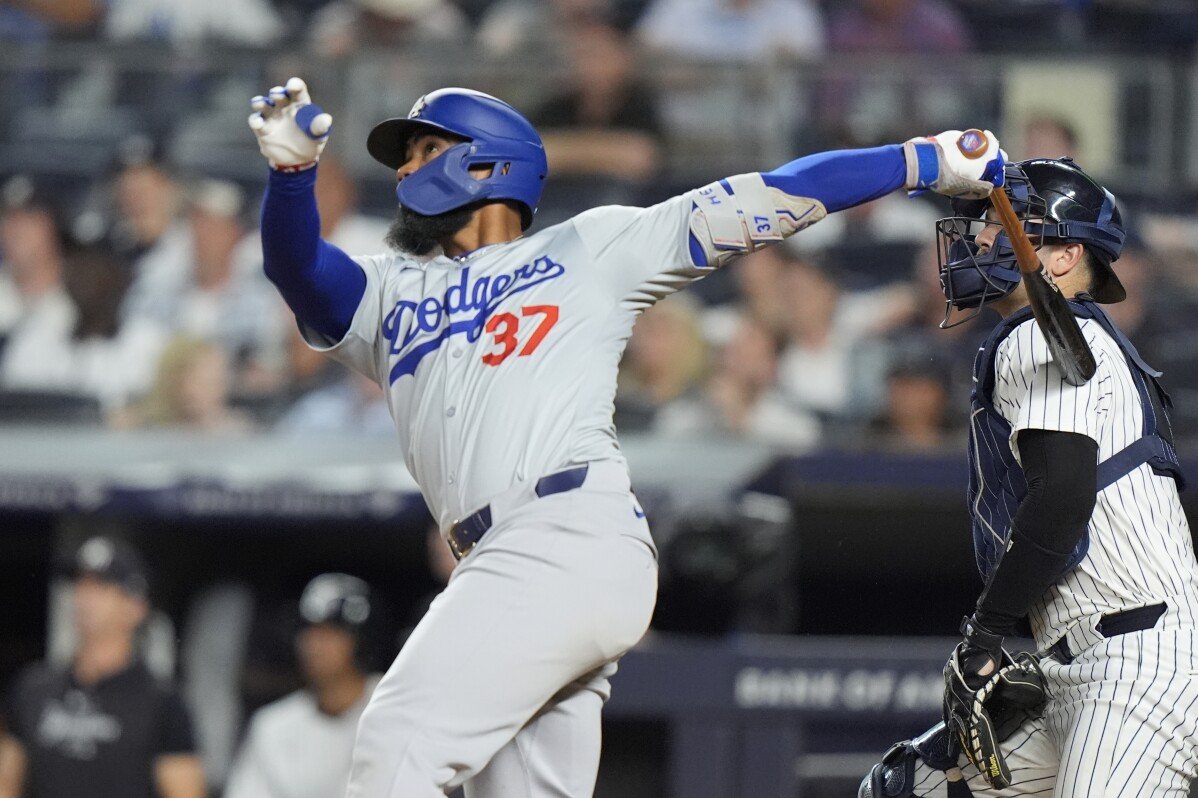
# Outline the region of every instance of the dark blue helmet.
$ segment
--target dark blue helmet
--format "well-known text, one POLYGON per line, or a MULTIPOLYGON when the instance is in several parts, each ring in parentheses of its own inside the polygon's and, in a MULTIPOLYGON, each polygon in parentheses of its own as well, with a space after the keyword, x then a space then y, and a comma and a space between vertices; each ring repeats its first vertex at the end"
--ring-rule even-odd
MULTIPOLYGON (((1091 294, 1097 302, 1114 303, 1126 299, 1126 292, 1110 265, 1121 253, 1125 232, 1114 196, 1067 158, 1055 159, 1033 159, 1006 165, 1004 189, 1036 248, 1043 243, 1084 243, 1096 272, 1091 294)), ((952 200, 953 216, 939 219, 937 226, 941 286, 951 308, 978 308, 1010 294, 1019 283, 1020 273, 1010 242, 1004 232, 999 232, 991 249, 979 255, 975 237, 986 225, 999 222, 985 219, 990 202, 986 200, 952 200)))
POLYGON ((368 136, 367 148, 373 158, 396 170, 407 160, 406 149, 412 138, 422 132, 439 132, 466 140, 448 149, 433 161, 400 181, 396 194, 402 205, 420 214, 437 215, 483 200, 513 200, 521 206, 523 229, 530 226, 540 198, 547 173, 547 161, 542 140, 532 124, 508 103, 481 92, 460 88, 444 88, 421 97, 414 105, 406 118, 389 119, 376 125, 368 136), (491 166, 492 176, 479 180, 471 176, 468 170, 478 166, 491 166))

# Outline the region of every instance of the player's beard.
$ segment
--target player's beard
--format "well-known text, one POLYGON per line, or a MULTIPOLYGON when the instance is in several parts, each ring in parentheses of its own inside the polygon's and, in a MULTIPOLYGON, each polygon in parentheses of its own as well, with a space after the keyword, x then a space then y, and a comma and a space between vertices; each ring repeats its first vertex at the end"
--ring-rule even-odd
POLYGON ((398 251, 417 256, 427 255, 440 245, 441 241, 452 236, 465 227, 474 212, 474 207, 469 205, 440 214, 432 215, 420 214, 400 204, 396 216, 389 229, 385 241, 387 245, 398 251))

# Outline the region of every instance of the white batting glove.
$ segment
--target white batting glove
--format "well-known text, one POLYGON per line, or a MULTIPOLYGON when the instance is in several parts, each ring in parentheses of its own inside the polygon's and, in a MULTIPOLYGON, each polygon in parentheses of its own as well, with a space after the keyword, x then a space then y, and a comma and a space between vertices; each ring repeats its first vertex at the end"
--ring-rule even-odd
POLYGON ((987 198, 993 188, 1003 185, 1006 154, 1001 150, 997 137, 989 131, 972 129, 964 131, 951 130, 932 136, 911 139, 903 144, 907 168, 906 186, 912 195, 931 190, 946 196, 979 199, 987 198))
POLYGON ((260 150, 274 169, 281 171, 301 171, 315 166, 326 143, 332 126, 332 117, 312 102, 305 82, 296 76, 287 81, 286 86, 275 86, 265 95, 255 96, 250 103, 254 112, 249 117, 249 126, 257 137, 260 150))

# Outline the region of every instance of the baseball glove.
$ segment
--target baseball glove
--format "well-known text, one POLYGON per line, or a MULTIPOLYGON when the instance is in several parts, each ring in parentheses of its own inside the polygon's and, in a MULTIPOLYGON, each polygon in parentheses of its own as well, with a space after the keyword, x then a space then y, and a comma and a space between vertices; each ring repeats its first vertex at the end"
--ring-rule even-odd
POLYGON ((1004 789, 1010 785, 1011 774, 1000 745, 1028 720, 1037 717, 1042 713, 1048 697, 1046 680, 1034 655, 1024 652, 1013 657, 1003 649, 999 666, 987 677, 976 676, 962 662, 971 650, 968 643, 963 642, 955 649, 944 670, 946 685, 944 701, 944 716, 947 727, 956 738, 967 757, 993 789, 1004 789))

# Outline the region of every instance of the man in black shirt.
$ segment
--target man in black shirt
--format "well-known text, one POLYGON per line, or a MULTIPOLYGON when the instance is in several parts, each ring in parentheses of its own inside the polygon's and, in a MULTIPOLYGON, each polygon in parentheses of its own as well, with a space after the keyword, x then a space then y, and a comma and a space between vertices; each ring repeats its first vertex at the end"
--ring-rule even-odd
POLYGON ((12 688, 0 738, 0 798, 202 798, 205 794, 204 780, 194 744, 190 719, 177 693, 156 681, 135 654, 134 635, 148 613, 146 575, 137 551, 120 541, 97 536, 84 543, 71 561, 72 605, 77 647, 68 669, 39 663, 20 674, 12 688))

